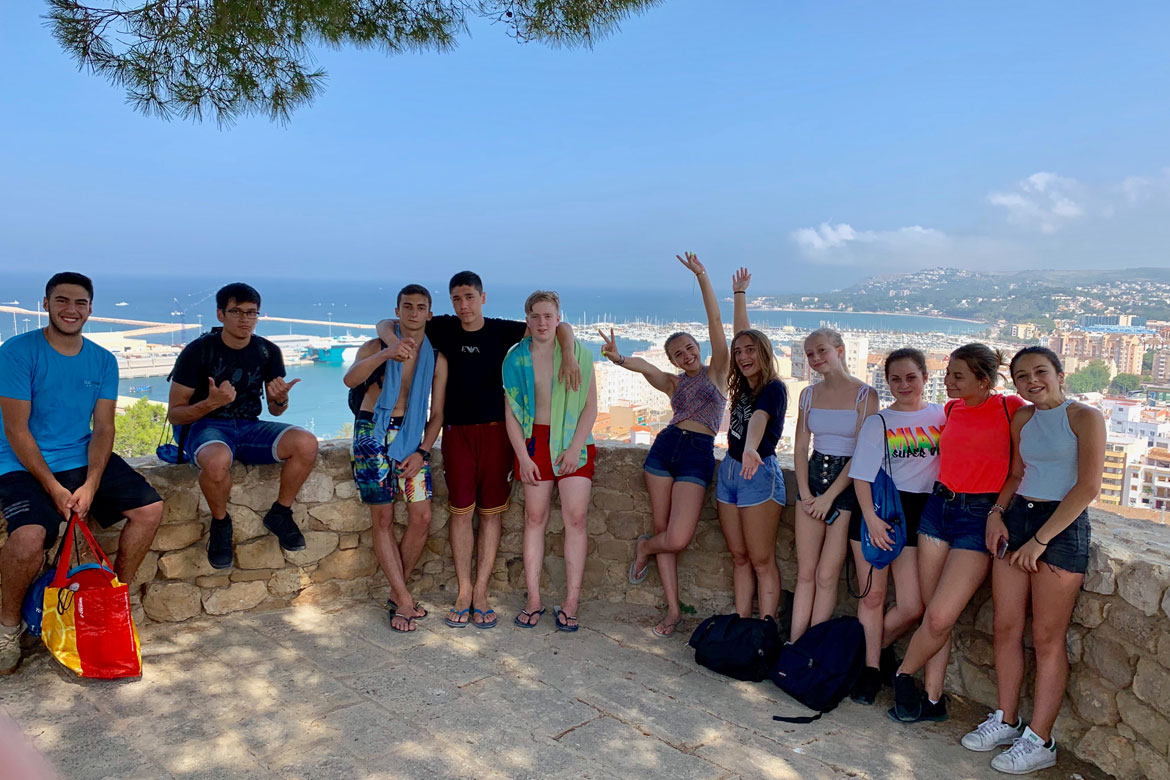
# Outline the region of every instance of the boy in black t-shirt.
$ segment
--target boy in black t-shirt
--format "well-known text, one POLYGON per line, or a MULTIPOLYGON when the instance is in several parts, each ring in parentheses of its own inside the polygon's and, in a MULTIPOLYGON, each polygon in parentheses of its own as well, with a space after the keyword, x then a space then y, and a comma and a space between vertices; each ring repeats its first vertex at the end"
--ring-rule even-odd
POLYGON ((190 426, 184 449, 200 469, 199 482, 212 514, 207 556, 213 568, 229 568, 233 562, 232 524, 226 508, 231 487, 230 467, 234 459, 249 465, 283 462, 277 498, 264 517, 264 525, 276 535, 283 550, 304 550, 305 539, 292 518, 291 503, 316 462, 317 440, 309 431, 290 425, 257 419, 262 409, 261 395, 266 395, 269 413, 278 417, 288 409, 289 391, 300 379, 287 382, 280 348, 253 333, 259 316, 260 294, 245 283, 232 283, 217 291, 217 318, 224 325, 186 345, 175 364, 167 417, 172 424, 190 426))
MULTIPOLYGON (((478 628, 494 628, 498 619, 489 602, 488 588, 501 536, 500 515, 510 506, 513 452, 504 425, 504 398, 501 369, 506 352, 528 333, 525 322, 483 317, 482 307, 486 299, 481 278, 472 271, 463 271, 450 278, 449 291, 455 314, 435 316, 426 324, 426 336, 448 361, 448 376, 441 443, 444 476, 448 490, 449 538, 458 584, 457 599, 445 618, 448 626, 461 629, 471 622, 478 628), (472 513, 478 510, 480 518, 478 559, 473 587, 471 569, 475 537, 472 526, 472 513)), ((574 362, 563 363, 561 379, 575 389, 580 386, 580 371, 574 362)), ((393 319, 378 322, 378 336, 390 347, 397 345, 393 319)), ((570 325, 561 322, 556 335, 564 350, 573 350, 574 338, 570 325)))

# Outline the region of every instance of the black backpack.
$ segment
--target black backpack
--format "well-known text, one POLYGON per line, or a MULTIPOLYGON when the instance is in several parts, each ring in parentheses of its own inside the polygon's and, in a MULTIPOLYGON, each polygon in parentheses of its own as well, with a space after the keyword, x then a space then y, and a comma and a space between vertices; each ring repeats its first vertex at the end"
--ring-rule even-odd
POLYGON ((716 672, 740 680, 758 682, 767 678, 780 650, 780 640, 777 625, 770 616, 764 619, 744 618, 736 614, 710 616, 695 629, 688 643, 695 651, 695 662, 716 672))
POLYGON ((788 717, 774 716, 774 720, 791 723, 810 723, 820 718, 823 713, 833 710, 852 689, 864 665, 865 638, 863 629, 856 618, 844 616, 809 627, 795 643, 787 643, 781 648, 778 661, 771 669, 769 675, 775 684, 803 705, 817 712, 817 716, 788 717))

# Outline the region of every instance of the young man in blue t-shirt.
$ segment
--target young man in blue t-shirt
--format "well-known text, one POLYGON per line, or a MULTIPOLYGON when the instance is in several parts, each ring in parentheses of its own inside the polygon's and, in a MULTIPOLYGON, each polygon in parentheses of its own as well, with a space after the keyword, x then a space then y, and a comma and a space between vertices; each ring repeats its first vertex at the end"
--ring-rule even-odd
POLYGON ((0 608, 0 674, 12 673, 20 662, 21 605, 26 591, 44 563, 44 552, 56 542, 62 520, 74 513, 108 527, 126 517, 113 567, 120 581, 130 583, 150 546, 162 516, 163 503, 157 492, 113 451, 118 373, 114 355, 82 336, 82 330, 91 313, 93 288, 89 278, 67 271, 49 279, 43 305, 49 316, 48 327, 16 336, 0 346, 0 510, 7 524, 8 539, 0 551, 0 579, 4 583, 0 608))

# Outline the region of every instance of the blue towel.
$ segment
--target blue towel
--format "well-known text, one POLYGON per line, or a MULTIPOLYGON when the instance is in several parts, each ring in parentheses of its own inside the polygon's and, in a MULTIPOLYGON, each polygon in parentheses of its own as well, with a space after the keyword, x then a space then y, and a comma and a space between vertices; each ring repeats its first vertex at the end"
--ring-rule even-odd
MULTIPOLYGON (((418 449, 425 431, 435 363, 434 350, 425 335, 419 348, 402 426, 387 452, 388 459, 400 462, 418 449)), ((374 440, 380 443, 385 441, 391 417, 398 398, 402 377, 402 363, 388 359, 382 386, 374 411, 374 440)), ((401 338, 399 327, 396 323, 395 328, 396 334, 401 338)))

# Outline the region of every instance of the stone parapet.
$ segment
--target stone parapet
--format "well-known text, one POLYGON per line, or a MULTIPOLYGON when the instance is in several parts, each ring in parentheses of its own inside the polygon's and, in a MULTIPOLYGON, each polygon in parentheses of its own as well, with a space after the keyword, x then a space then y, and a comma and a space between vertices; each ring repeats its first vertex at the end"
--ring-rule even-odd
MULTIPOLYGON (((260 521, 276 494, 278 466, 234 467, 230 505, 236 545, 235 567, 221 572, 209 567, 205 552, 209 515, 191 466, 164 465, 151 458, 131 462, 165 498, 165 510, 160 530, 131 588, 136 617, 143 622, 179 622, 203 613, 214 615, 303 604, 333 605, 357 599, 385 598, 387 588, 374 556, 369 511, 358 502, 350 474, 348 440, 321 444, 318 465, 299 493, 293 515, 306 535, 306 550, 284 553, 260 521)), ((1116 777, 1170 778, 1170 536, 1164 527, 1094 511, 1090 568, 1067 638, 1072 671, 1056 734, 1062 745, 1116 777)), ((637 536, 651 529, 650 505, 641 469, 646 447, 606 443, 598 446, 597 467, 587 525, 589 540, 582 599, 584 615, 591 600, 658 605, 662 593, 654 565, 645 584, 631 587, 626 576, 637 536)), ((731 561, 720 533, 712 488, 707 494, 695 540, 679 560, 680 594, 698 615, 731 611, 731 561)), ((986 585, 973 599, 956 628, 948 688, 995 708, 995 685, 990 588, 986 585)), ((429 539, 410 587, 412 592, 455 596, 456 582, 445 531, 448 517, 440 451, 433 456, 435 498, 429 539)), ((511 507, 503 514, 503 535, 491 586, 498 591, 523 591, 523 492, 516 487, 511 507)), ((544 582, 547 603, 554 603, 564 590, 563 522, 555 500, 547 534, 544 582)), ((784 510, 776 547, 785 590, 795 584, 794 513, 791 505, 784 510)), ((1034 663, 1029 639, 1024 711, 1028 713, 1034 663)), ((97 532, 102 546, 112 553, 117 543, 117 530, 97 532)), ((853 613, 855 606, 842 585, 841 613, 853 613)), ((789 499, 795 494, 794 475, 786 470, 789 499)), ((399 524, 406 521, 402 503, 395 508, 399 524)))

